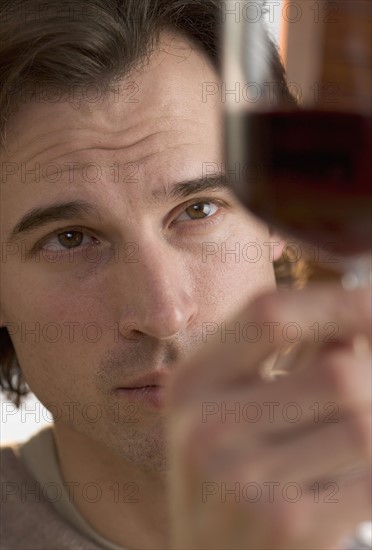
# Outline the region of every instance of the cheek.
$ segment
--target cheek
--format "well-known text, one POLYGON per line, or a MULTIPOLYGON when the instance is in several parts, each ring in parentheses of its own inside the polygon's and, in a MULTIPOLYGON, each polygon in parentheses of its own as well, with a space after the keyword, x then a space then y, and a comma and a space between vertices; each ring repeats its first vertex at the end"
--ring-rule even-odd
POLYGON ((195 278, 197 287, 204 290, 205 294, 215 297, 214 304, 218 304, 231 315, 235 309, 240 307, 244 301, 249 301, 261 293, 275 289, 276 285, 272 257, 270 253, 269 234, 260 228, 248 231, 239 231, 235 228, 226 239, 214 242, 207 242, 202 244, 202 260, 198 265, 198 269, 195 278))
POLYGON ((22 265, 23 269, 14 269, 14 276, 7 272, 2 297, 4 316, 18 359, 29 385, 37 395, 52 394, 63 392, 63 388, 72 384, 73 379, 85 374, 87 384, 89 384, 88 372, 93 358, 97 359, 100 342, 95 340, 98 333, 94 325, 102 325, 102 305, 88 292, 69 292, 67 284, 56 284, 46 277, 33 277, 22 265))
POLYGON ((20 325, 32 325, 32 323, 39 323, 42 329, 47 330, 48 323, 52 327, 53 323, 59 325, 77 322, 81 320, 90 320, 95 316, 93 304, 94 303, 87 293, 77 292, 70 292, 68 288, 68 282, 59 284, 48 284, 47 280, 43 281, 38 279, 34 281, 32 277, 28 277, 27 281, 19 281, 19 285, 15 285, 11 281, 7 286, 7 295, 4 301, 4 309, 7 319, 20 325))
POLYGON ((44 260, 37 262, 28 259, 24 264, 20 261, 9 262, 2 271, 1 302, 4 317, 7 322, 24 323, 39 323, 44 326, 48 323, 70 323, 82 321, 86 322, 96 319, 98 311, 102 311, 101 295, 105 284, 95 274, 89 265, 90 271, 83 265, 84 269, 77 266, 64 263, 49 263, 44 260))

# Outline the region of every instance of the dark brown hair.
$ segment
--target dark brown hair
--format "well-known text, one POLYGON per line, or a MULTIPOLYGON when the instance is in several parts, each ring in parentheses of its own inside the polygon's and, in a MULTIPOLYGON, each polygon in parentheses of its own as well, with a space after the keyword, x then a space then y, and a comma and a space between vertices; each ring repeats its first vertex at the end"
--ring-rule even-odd
MULTIPOLYGON (((184 34, 207 55, 218 72, 220 72, 220 32, 223 6, 220 0, 0 0, 1 14, 0 53, 0 134, 2 147, 6 149, 6 128, 7 122, 23 101, 35 99, 35 92, 51 89, 67 95, 72 88, 77 93, 85 87, 95 85, 105 94, 133 68, 146 61, 157 44, 161 31, 172 29, 184 34)), ((21 404, 21 397, 30 392, 25 380, 7 329, 3 326, 0 330, 0 386, 17 407, 21 404)), ((275 266, 278 283, 299 286, 304 282, 304 263, 292 260, 290 247, 286 249, 286 255, 275 266)), ((283 91, 291 97, 285 81, 285 73, 276 48, 269 38, 273 72, 283 91)))

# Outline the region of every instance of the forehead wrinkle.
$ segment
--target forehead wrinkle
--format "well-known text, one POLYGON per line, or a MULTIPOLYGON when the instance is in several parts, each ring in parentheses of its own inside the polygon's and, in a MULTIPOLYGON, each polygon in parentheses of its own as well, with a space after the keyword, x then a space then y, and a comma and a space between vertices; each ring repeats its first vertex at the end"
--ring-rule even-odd
MULTIPOLYGON (((134 163, 140 165, 144 164, 148 160, 170 150, 176 150, 182 147, 198 145, 196 142, 183 141, 184 132, 180 131, 174 131, 172 136, 165 140, 160 136, 171 133, 165 129, 161 131, 152 133, 127 146, 119 145, 115 147, 94 146, 90 148, 84 148, 75 150, 71 152, 48 159, 48 162, 54 162, 61 161, 67 157, 74 155, 75 158, 70 161, 82 164, 92 162, 91 158, 85 157, 76 158, 78 154, 87 151, 111 151, 113 154, 122 151, 126 158, 121 161, 123 164, 134 163), (143 147, 147 147, 147 152, 141 154, 143 147), (178 141, 173 134, 179 134, 178 141)), ((95 156, 94 162, 99 163, 101 167, 111 167, 110 162, 119 161, 116 154, 114 159, 107 159, 104 163, 100 161, 100 157, 95 156)))
MULTIPOLYGON (((144 129, 142 120, 130 128, 110 131, 95 130, 87 128, 86 129, 68 128, 60 131, 54 130, 45 133, 38 137, 36 141, 32 140, 21 146, 9 156, 15 156, 18 151, 22 151, 30 144, 34 145, 33 149, 40 147, 38 141, 47 139, 52 134, 59 137, 62 133, 71 132, 68 140, 51 145, 41 151, 36 152, 32 151, 30 156, 18 159, 20 163, 35 161, 39 155, 43 155, 55 148, 62 147, 76 140, 92 140, 92 134, 95 134, 94 144, 90 147, 84 147, 53 157, 46 159, 49 162, 55 162, 69 155, 76 154, 80 152, 97 149, 98 150, 117 151, 121 149, 129 150, 133 147, 143 144, 148 140, 168 133, 179 134, 183 133, 181 129, 175 129, 172 125, 174 118, 188 122, 194 129, 195 123, 187 117, 163 115, 150 120, 150 129, 147 119, 144 129), (168 119, 168 129, 153 130, 155 125, 160 119, 163 122, 168 119), (111 136, 115 138, 113 145, 103 146, 100 142, 111 136), (73 135, 77 130, 89 133, 90 135, 82 137, 73 135), (123 134, 124 141, 119 145, 117 143, 117 134, 123 134), (152 132, 143 137, 145 130, 152 132)), ((47 143, 50 144, 50 138, 47 143)), ((108 143, 112 140, 108 139, 108 143)))
POLYGON ((134 160, 128 161, 131 162, 135 162, 139 164, 143 164, 147 161, 156 156, 168 150, 175 149, 179 149, 180 147, 187 146, 194 146, 197 144, 195 143, 182 143, 178 145, 172 145, 174 146, 169 145, 162 149, 145 155, 141 157, 134 160))
MULTIPOLYGON (((25 143, 21 143, 18 148, 13 151, 9 153, 9 157, 16 155, 21 151, 30 146, 39 147, 38 142, 48 139, 48 146, 51 140, 50 136, 60 136, 64 133, 76 130, 76 128, 63 128, 62 130, 58 130, 54 129, 37 136, 33 136, 29 141, 25 143)), ((42 152, 49 150, 59 145, 64 145, 71 142, 71 135, 66 141, 61 143, 57 143, 52 145, 42 152)), ((6 148, 10 151, 11 145, 6 148)), ((19 145, 19 137, 17 141, 19 145)), ((13 137, 14 141, 17 139, 13 137)), ((20 162, 23 162, 21 158, 20 162)))

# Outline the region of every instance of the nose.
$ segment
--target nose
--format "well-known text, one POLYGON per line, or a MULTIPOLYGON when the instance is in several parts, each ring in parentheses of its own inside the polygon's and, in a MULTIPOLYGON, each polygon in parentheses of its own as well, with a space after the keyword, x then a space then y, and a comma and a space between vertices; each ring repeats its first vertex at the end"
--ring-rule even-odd
POLYGON ((184 263, 175 253, 170 253, 167 247, 146 249, 140 247, 138 262, 127 264, 121 272, 125 272, 125 281, 121 278, 119 294, 122 300, 119 326, 123 335, 130 338, 133 332, 139 332, 154 337, 164 339, 174 336, 188 327, 198 314, 198 304, 193 295, 190 274, 185 270, 184 263))

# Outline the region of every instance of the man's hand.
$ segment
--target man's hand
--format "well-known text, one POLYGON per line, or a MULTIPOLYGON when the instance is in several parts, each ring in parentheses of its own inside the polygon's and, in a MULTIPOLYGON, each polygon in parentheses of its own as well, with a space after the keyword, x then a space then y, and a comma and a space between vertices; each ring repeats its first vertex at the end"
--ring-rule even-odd
POLYGON ((231 324, 239 323, 242 336, 237 344, 234 339, 217 337, 175 373, 169 397, 170 438, 172 459, 171 508, 174 519, 174 539, 172 547, 186 549, 241 549, 270 550, 331 549, 340 547, 340 540, 352 531, 359 522, 371 518, 371 363, 370 291, 347 292, 331 286, 290 293, 280 292, 259 298, 237 316, 231 324), (261 376, 262 365, 285 348, 292 340, 297 342, 293 352, 284 356, 289 376, 266 379, 261 376), (244 328, 250 323, 255 324, 259 338, 244 337, 244 328))

